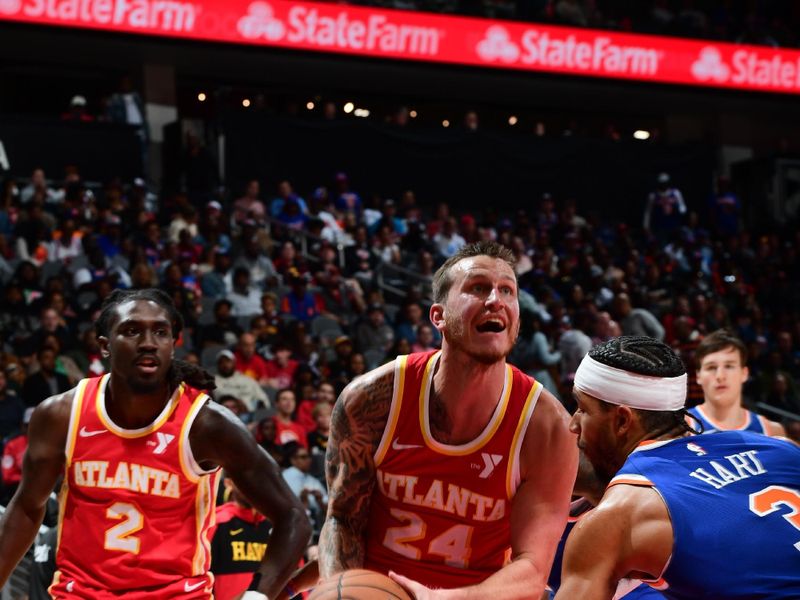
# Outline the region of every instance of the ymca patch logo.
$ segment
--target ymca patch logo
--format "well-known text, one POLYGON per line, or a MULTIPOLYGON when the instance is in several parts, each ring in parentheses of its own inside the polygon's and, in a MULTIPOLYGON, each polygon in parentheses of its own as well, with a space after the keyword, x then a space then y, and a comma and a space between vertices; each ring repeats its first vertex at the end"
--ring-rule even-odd
POLYGON ((175 436, 171 434, 166 434, 161 432, 157 432, 157 442, 149 441, 148 444, 156 446, 152 453, 157 454, 163 454, 166 450, 168 446, 175 438, 175 436))
POLYGON ((497 25, 493 25, 487 29, 486 36, 483 40, 478 43, 476 49, 477 54, 484 60, 488 62, 500 61, 507 63, 512 63, 516 62, 520 55, 520 50, 518 45, 511 40, 508 31, 503 26, 497 25))
POLYGON ((692 64, 691 71, 694 77, 700 81, 707 81, 712 80, 721 83, 726 82, 730 76, 730 67, 723 62, 721 55, 718 49, 712 46, 707 46, 701 50, 699 58, 692 64))
POLYGON ((498 454, 480 453, 484 463, 483 469, 479 475, 479 478, 486 479, 491 475, 495 468, 502 460, 503 456, 498 454))

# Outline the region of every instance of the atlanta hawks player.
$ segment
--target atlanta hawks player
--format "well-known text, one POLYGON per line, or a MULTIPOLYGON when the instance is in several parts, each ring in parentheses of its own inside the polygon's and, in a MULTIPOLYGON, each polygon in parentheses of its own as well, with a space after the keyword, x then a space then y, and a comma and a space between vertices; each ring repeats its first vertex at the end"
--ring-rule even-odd
POLYGON ((433 278, 434 302, 430 319, 443 335, 442 351, 403 356, 355 381, 345 389, 335 407, 327 455, 329 514, 320 539, 320 573, 324 578, 347 569, 362 567, 389 573, 420 600, 428 598, 538 598, 543 591, 557 543, 565 524, 577 465, 577 452, 568 430, 569 417, 563 407, 535 381, 505 362, 519 331, 519 308, 512 253, 494 242, 468 245, 444 264, 433 278))
POLYGON ((303 552, 310 533, 304 509, 285 484, 275 463, 260 449, 245 428, 223 408, 213 402, 199 389, 213 389, 213 378, 199 368, 173 359, 174 346, 183 323, 169 296, 157 289, 113 292, 104 303, 96 328, 103 355, 110 360, 110 374, 81 381, 76 388, 46 400, 35 410, 29 429, 29 448, 25 458, 22 482, 0 525, 0 587, 33 540, 44 514, 45 502, 60 473, 66 473, 61 493, 57 570, 50 592, 55 599, 88 598, 102 600, 124 596, 128 600, 172 598, 205 599, 212 598, 208 530, 213 520, 217 474, 222 466, 253 505, 275 524, 267 552, 254 580, 257 591, 274 597, 283 586, 303 552))

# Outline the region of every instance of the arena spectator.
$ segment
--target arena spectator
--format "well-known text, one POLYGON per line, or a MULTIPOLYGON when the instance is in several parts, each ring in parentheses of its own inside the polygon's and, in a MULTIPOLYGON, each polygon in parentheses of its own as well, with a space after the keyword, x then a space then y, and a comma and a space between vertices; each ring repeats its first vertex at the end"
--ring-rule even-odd
POLYGON ((0 473, 2 477, 2 494, 0 494, 0 504, 6 506, 18 487, 22 476, 22 465, 24 456, 28 443, 27 431, 33 410, 31 406, 25 410, 19 428, 19 433, 6 441, 3 450, 0 473))
POLYGON ((446 259, 452 256, 462 247, 467 243, 462 236, 461 237, 457 231, 455 218, 450 217, 444 220, 441 230, 433 236, 432 241, 440 258, 446 259))
POLYGON ((258 513, 230 479, 226 477, 222 480, 229 500, 216 508, 214 529, 208 533, 211 543, 211 570, 214 574, 214 598, 218 600, 234 600, 247 590, 253 576, 265 552, 271 526, 264 516, 258 513))
POLYGON ((240 399, 231 395, 223 395, 219 397, 218 402, 223 406, 224 406, 243 421, 248 422, 252 411, 250 411, 244 402, 240 399))
POLYGON ((662 242, 682 225, 687 209, 681 191, 671 185, 671 177, 666 173, 660 173, 657 178, 656 190, 650 193, 647 199, 644 213, 643 226, 644 230, 652 233, 662 242))
POLYGON ((330 428, 330 424, 333 404, 323 400, 319 399, 311 412, 316 426, 314 430, 309 432, 307 436, 308 447, 312 457, 311 474, 318 479, 324 482, 325 478, 324 462, 330 428))
POLYGON ((275 402, 276 413, 273 418, 276 426, 276 443, 282 446, 290 442, 296 442, 305 447, 307 443, 306 431, 295 421, 296 397, 294 391, 288 388, 277 391, 275 402))
MULTIPOLYGON (((430 326, 430 322, 420 303, 413 301, 408 301, 402 306, 401 313, 401 317, 398 323, 395 327, 395 339, 404 339, 413 344, 419 340, 419 332, 421 327, 426 326, 430 326)), ((437 330, 433 334, 433 341, 439 341, 441 337, 437 330)))
POLYGON ((235 224, 242 224, 245 220, 250 219, 260 223, 264 222, 266 215, 266 211, 264 204, 260 198, 260 185, 258 179, 252 179, 247 184, 244 196, 236 200, 233 205, 232 219, 235 224))
POLYGON ((51 347, 42 347, 36 354, 39 370, 27 377, 22 389, 22 398, 27 407, 34 407, 50 396, 65 392, 71 387, 67 376, 56 371, 56 353, 51 347))
POLYGON ((652 337, 660 341, 664 339, 665 332, 662 326, 651 312, 644 308, 632 308, 630 297, 625 293, 620 293, 614 298, 612 306, 612 313, 620 326, 624 335, 641 335, 652 337))
POLYGON ((224 298, 232 289, 231 257, 228 249, 220 247, 214 247, 209 251, 210 259, 213 264, 213 269, 204 273, 201 277, 201 290, 204 296, 211 298, 224 298))
POLYGON ((294 381, 294 377, 299 365, 298 361, 291 358, 291 350, 284 342, 277 342, 273 347, 273 358, 266 361, 266 385, 277 390, 285 388, 291 387, 294 381))
POLYGON ((239 267, 233 271, 231 291, 226 296, 232 306, 232 315, 239 317, 251 317, 260 313, 260 303, 261 293, 259 289, 252 284, 250 271, 244 267, 239 267))
POLYGON ((384 306, 374 302, 368 307, 365 318, 356 326, 355 339, 356 346, 365 357, 369 356, 370 368, 380 365, 394 342, 394 332, 391 326, 386 323, 386 319, 384 306))
POLYGON ((243 332, 240 336, 235 352, 236 370, 241 373, 251 378, 261 386, 265 386, 269 385, 269 371, 265 359, 256 353, 256 338, 251 332, 243 332))
POLYGON ((0 370, 0 446, 2 446, 4 440, 14 433, 18 431, 26 409, 25 405, 15 391, 8 386, 8 379, 4 370, 0 370))
POLYGON ((240 268, 244 268, 249 271, 252 285, 260 289, 270 287, 274 287, 277 283, 277 272, 270 257, 266 253, 267 239, 263 236, 258 234, 249 237, 243 241, 243 253, 235 260, 233 265, 234 271, 240 268))
POLYGON ((321 299, 317 293, 308 290, 308 280, 306 275, 291 270, 288 281, 291 289, 288 293, 284 295, 281 301, 281 312, 292 316, 299 321, 306 323, 310 321, 320 314, 324 308, 321 299))
POLYGON ((287 458, 287 466, 283 471, 283 476, 288 485, 305 506, 311 518, 315 532, 319 532, 326 513, 327 501, 327 491, 321 482, 310 473, 311 467, 311 456, 308 449, 305 445, 295 442, 289 442, 284 446, 284 451, 287 458))
POLYGON ((265 407, 270 407, 270 401, 267 395, 260 385, 251 377, 236 370, 234 353, 224 348, 217 355, 217 372, 215 376, 216 389, 214 395, 218 402, 222 403, 223 398, 229 396, 237 399, 244 403, 248 411, 255 411, 261 404, 265 407))
POLYGON ((284 459, 282 447, 277 441, 277 428, 275 420, 272 416, 264 418, 256 424, 254 436, 259 444, 279 465, 283 465, 284 459))
POLYGON ((48 186, 45 171, 41 168, 35 168, 31 174, 30 183, 21 189, 19 195, 20 202, 24 205, 29 203, 37 197, 47 204, 60 204, 64 198, 64 194, 48 186))

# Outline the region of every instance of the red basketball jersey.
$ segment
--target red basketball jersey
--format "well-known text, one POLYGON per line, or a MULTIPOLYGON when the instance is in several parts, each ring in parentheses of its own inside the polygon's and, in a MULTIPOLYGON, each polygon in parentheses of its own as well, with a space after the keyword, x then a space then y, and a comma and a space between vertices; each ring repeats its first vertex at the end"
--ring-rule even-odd
POLYGON ((510 505, 520 481, 520 449, 541 389, 540 384, 510 365, 506 367, 505 385, 499 398, 486 398, 487 402, 496 403, 496 409, 482 433, 468 443, 457 445, 441 444, 432 437, 429 420, 429 406, 433 375, 441 353, 433 352, 398 357, 395 362, 394 391, 388 420, 375 456, 377 482, 371 500, 365 567, 385 573, 392 570, 432 587, 451 588, 479 583, 503 566, 510 557, 510 505))
POLYGON ((105 395, 109 374, 98 378, 84 379, 78 384, 73 401, 66 448, 66 473, 60 496, 59 539, 57 551, 57 569, 50 593, 56 599, 79 598, 100 599, 124 597, 128 600, 181 598, 208 599, 212 597, 213 577, 209 572, 210 561, 208 531, 213 522, 218 471, 203 472, 193 457, 189 443, 189 430, 208 396, 183 384, 177 389, 152 425, 136 430, 122 429, 111 421, 106 410, 105 395))

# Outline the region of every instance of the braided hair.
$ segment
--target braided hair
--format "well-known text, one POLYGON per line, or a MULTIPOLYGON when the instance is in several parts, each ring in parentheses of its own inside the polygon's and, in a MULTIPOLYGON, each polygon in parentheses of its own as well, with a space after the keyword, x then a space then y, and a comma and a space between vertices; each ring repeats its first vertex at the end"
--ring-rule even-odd
MULTIPOLYGON (((598 345, 589 351, 588 356, 604 365, 642 375, 656 377, 677 377, 686 374, 686 368, 680 357, 667 345, 653 338, 642 336, 620 336, 598 345)), ((643 426, 654 438, 677 429, 681 432, 702 433, 702 424, 699 432, 687 425, 686 418, 687 414, 693 418, 684 408, 674 411, 654 411, 634 409, 637 413, 643 426)))
MULTIPOLYGON (((99 316, 95 324, 95 331, 97 336, 108 337, 118 317, 117 307, 127 302, 141 300, 153 302, 163 308, 171 325, 173 339, 178 340, 184 326, 183 318, 175 306, 170 296, 162 290, 157 288, 143 288, 138 289, 123 290, 117 289, 107 296, 102 303, 99 316)), ((214 377, 203 368, 183 360, 173 359, 168 374, 169 387, 173 389, 183 382, 194 388, 210 392, 216 388, 214 377)))

